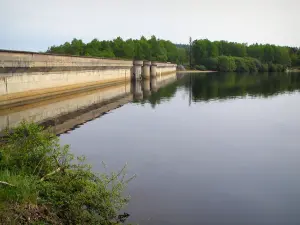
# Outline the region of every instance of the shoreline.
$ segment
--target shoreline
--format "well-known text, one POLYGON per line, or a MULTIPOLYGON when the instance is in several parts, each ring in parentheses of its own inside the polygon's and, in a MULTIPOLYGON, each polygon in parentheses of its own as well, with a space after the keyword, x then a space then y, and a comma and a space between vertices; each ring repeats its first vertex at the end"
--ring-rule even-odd
POLYGON ((178 70, 175 72, 180 73, 215 73, 219 71, 213 71, 207 70, 207 71, 193 70, 181 70, 183 71, 178 70))

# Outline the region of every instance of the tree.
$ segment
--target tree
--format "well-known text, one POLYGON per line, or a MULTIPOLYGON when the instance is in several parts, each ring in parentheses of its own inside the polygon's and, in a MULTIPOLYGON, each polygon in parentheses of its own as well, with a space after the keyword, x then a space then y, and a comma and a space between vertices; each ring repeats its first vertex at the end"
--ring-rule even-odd
POLYGON ((236 68, 236 72, 249 72, 249 68, 247 64, 245 59, 243 58, 237 57, 233 58, 235 59, 236 68))
POLYGON ((103 57, 115 57, 128 59, 151 60, 155 61, 179 63, 183 64, 188 62, 190 51, 192 54, 191 63, 197 65, 203 65, 207 68, 213 70, 218 70, 218 63, 219 56, 235 57, 231 59, 227 57, 226 61, 230 62, 230 69, 227 66, 223 67, 225 61, 221 61, 221 68, 226 70, 235 71, 235 63, 237 67, 237 71, 248 71, 252 72, 261 71, 265 71, 266 67, 274 71, 273 63, 276 67, 281 64, 285 69, 291 66, 296 67, 300 67, 300 49, 271 45, 253 44, 248 46, 246 43, 240 43, 224 41, 211 41, 207 39, 194 40, 191 44, 191 50, 188 45, 180 44, 175 45, 172 41, 159 39, 152 35, 149 40, 143 36, 138 40, 129 39, 124 41, 120 36, 112 41, 100 41, 95 39, 85 45, 81 40, 73 39, 71 43, 67 42, 59 46, 51 46, 47 52, 59 54, 76 55, 103 57), (269 64, 270 68, 266 65, 269 64))
POLYGON ((220 71, 225 72, 231 72, 236 70, 236 66, 235 61, 233 57, 223 56, 219 56, 218 59, 219 65, 218 67, 220 71))

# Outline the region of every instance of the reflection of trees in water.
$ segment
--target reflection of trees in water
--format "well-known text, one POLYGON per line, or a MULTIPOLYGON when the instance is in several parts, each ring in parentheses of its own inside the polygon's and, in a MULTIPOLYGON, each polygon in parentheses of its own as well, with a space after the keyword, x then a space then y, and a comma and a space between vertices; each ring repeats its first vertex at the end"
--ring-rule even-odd
MULTIPOLYGON (((142 105, 146 103, 150 103, 153 108, 155 108, 155 106, 162 103, 163 102, 169 101, 172 97, 174 97, 177 90, 177 87, 182 86, 184 81, 183 80, 174 80, 173 82, 169 83, 164 86, 157 89, 157 87, 153 88, 151 86, 151 95, 139 100, 135 98, 134 101, 136 103, 142 104, 142 105)), ((159 81, 157 81, 157 85, 159 85, 159 81)))
POLYGON ((200 100, 221 99, 233 97, 249 95, 254 96, 261 96, 266 97, 280 93, 284 92, 288 92, 300 89, 300 74, 292 73, 288 74, 284 73, 244 74, 231 73, 221 74, 208 74, 205 76, 192 75, 192 82, 186 82, 184 86, 192 90, 193 100, 200 100))
POLYGON ((259 96, 266 97, 278 94, 279 93, 295 91, 300 89, 300 73, 265 73, 249 74, 227 73, 211 73, 207 74, 193 74, 187 75, 182 78, 159 89, 148 97, 138 102, 142 104, 149 102, 153 108, 158 104, 169 100, 174 97, 178 87, 183 87, 190 96, 191 100, 196 101, 201 100, 205 101, 215 99, 223 99, 249 95, 252 96, 259 96))
POLYGON ((178 83, 176 82, 169 84, 162 88, 161 88, 156 92, 152 93, 151 97, 150 95, 148 99, 148 100, 152 107, 155 108, 156 105, 161 103, 161 101, 169 101, 175 94, 177 89, 178 83))

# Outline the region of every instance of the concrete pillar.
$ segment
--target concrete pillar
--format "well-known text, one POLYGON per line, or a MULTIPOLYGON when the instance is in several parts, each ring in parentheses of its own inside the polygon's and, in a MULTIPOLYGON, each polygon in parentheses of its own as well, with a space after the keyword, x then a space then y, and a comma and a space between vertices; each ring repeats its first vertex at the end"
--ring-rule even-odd
POLYGON ((151 77, 156 77, 157 73, 157 63, 156 62, 152 62, 151 65, 150 73, 151 77))
POLYGON ((151 95, 150 82, 150 80, 148 79, 144 79, 142 82, 143 97, 146 98, 151 95))
POLYGON ((142 71, 143 61, 138 60, 134 60, 133 63, 133 72, 132 76, 133 80, 137 80, 141 79, 142 73, 142 71))
POLYGON ((145 79, 149 79, 150 77, 150 70, 151 62, 149 61, 144 61, 143 64, 143 70, 142 77, 145 79))

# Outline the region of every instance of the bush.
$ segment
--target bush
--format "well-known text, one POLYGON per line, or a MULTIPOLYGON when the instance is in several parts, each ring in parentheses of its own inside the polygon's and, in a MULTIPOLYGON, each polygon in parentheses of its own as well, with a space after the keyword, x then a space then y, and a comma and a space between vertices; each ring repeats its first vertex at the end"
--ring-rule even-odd
POLYGON ((268 72, 269 71, 269 67, 268 64, 262 64, 262 65, 259 71, 262 72, 268 72))
POLYGON ((269 72, 284 72, 286 69, 287 68, 283 65, 279 64, 271 64, 273 63, 269 64, 269 72))
POLYGON ((196 68, 198 70, 202 71, 206 71, 206 67, 203 65, 196 65, 195 69, 196 68))
POLYGON ((34 124, 28 124, 24 122, 16 129, 13 134, 8 134, 7 143, 1 147, 2 160, 0 162, 0 177, 1 185, 5 187, 0 190, 0 197, 2 209, 0 215, 0 224, 7 224, 14 220, 18 223, 26 223, 27 217, 31 217, 31 223, 41 224, 45 222, 49 224, 114 224, 118 222, 118 211, 128 202, 129 198, 122 195, 124 189, 129 181, 124 179, 125 175, 125 166, 119 173, 105 174, 99 174, 92 172, 91 166, 85 164, 84 157, 79 157, 75 158, 69 151, 69 146, 60 146, 58 138, 53 134, 47 131, 43 131, 42 127, 34 124), (35 218, 34 215, 40 215, 35 218))
POLYGON ((236 70, 236 66, 234 58, 229 56, 219 56, 218 59, 219 64, 218 65, 219 71, 224 72, 231 72, 236 70))
POLYGON ((245 59, 243 58, 237 57, 233 58, 235 59, 236 68, 236 72, 249 72, 249 68, 247 64, 245 59))
POLYGON ((207 69, 215 71, 218 70, 218 58, 207 58, 200 61, 202 62, 202 63, 207 69))
POLYGON ((257 69, 255 59, 251 58, 246 58, 246 62, 249 68, 249 72, 254 73, 258 71, 258 67, 257 69))
POLYGON ((270 63, 268 67, 269 67, 269 72, 277 72, 277 65, 275 64, 270 63))

